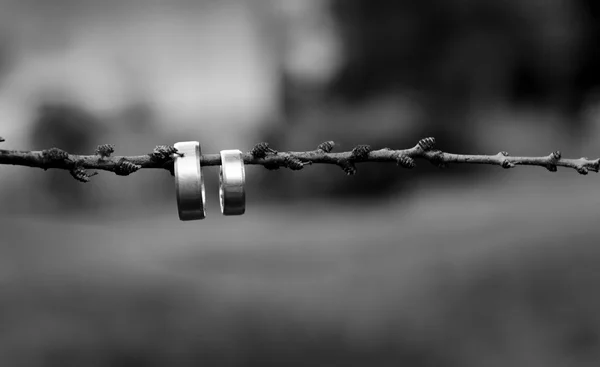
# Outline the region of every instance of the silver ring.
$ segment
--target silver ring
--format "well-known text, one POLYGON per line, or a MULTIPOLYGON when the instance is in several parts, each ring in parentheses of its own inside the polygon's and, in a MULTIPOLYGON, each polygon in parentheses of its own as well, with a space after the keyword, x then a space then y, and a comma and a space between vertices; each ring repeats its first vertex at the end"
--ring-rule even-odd
POLYGON ((174 167, 177 203, 180 221, 205 219, 205 190, 202 169, 200 162, 201 151, 199 142, 195 141, 179 142, 174 145, 180 155, 175 158, 174 163, 174 167))
POLYGON ((245 211, 245 170, 241 150, 223 150, 220 152, 221 158, 221 165, 219 181, 220 183, 220 190, 219 188, 221 209, 223 215, 242 215, 245 211))

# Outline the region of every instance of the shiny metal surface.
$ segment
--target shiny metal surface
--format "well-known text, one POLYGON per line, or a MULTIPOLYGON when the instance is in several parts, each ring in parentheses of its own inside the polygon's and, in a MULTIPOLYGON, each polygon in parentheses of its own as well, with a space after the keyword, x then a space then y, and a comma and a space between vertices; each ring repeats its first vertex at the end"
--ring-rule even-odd
POLYGON ((239 150, 222 150, 220 153, 222 162, 220 172, 220 190, 219 188, 221 209, 223 215, 241 215, 245 213, 245 174, 244 163, 242 157, 242 152, 239 150))
POLYGON ((176 157, 174 163, 175 180, 178 211, 180 220, 184 221, 205 219, 205 190, 202 169, 200 162, 201 149, 198 141, 190 141, 188 142, 178 142, 174 146, 183 156, 176 157))

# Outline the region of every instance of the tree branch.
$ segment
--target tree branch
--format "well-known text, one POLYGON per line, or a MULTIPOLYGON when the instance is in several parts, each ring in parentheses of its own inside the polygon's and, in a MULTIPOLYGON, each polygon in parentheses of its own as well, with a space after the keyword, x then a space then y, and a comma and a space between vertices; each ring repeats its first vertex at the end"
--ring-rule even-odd
MULTIPOLYGON (((315 150, 300 152, 278 152, 265 143, 259 143, 249 152, 242 155, 245 165, 261 165, 268 169, 288 168, 294 170, 299 170, 310 164, 331 164, 339 166, 346 174, 351 175, 357 173, 355 163, 378 162, 392 162, 404 168, 414 168, 415 158, 426 160, 442 169, 450 163, 467 164, 485 164, 498 165, 504 168, 511 168, 517 165, 527 165, 542 166, 554 173, 559 166, 575 169, 579 174, 586 174, 590 171, 598 172, 600 167, 600 159, 591 160, 587 158, 572 159, 562 158, 560 152, 556 151, 546 156, 536 157, 522 157, 510 156, 505 151, 494 155, 465 155, 448 153, 434 149, 435 139, 431 137, 420 140, 414 147, 401 150, 395 150, 388 148, 373 151, 369 145, 358 145, 352 151, 332 153, 335 144, 331 141, 322 143, 315 150)), ((74 155, 57 148, 37 151, 0 150, 0 164, 25 166, 46 169, 54 168, 68 170, 74 178, 85 183, 98 172, 88 174, 87 169, 110 171, 118 175, 126 176, 141 169, 165 169, 173 174, 173 160, 178 154, 173 146, 157 146, 152 153, 138 156, 110 156, 114 151, 114 145, 105 144, 97 147, 94 155, 74 155)), ((220 154, 203 154, 201 158, 201 166, 215 166, 221 164, 220 154)), ((0 137, 0 142, 5 140, 0 137)))

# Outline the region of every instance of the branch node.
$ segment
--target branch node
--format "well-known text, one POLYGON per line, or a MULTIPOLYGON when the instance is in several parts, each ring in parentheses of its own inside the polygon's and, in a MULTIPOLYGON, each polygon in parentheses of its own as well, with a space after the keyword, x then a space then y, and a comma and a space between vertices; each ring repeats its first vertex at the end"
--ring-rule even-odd
POLYGON ((289 155, 284 158, 284 162, 285 166, 286 167, 293 170, 300 170, 304 167, 304 163, 294 156, 289 155))
POLYGON ((352 159, 364 159, 368 158, 369 153, 373 150, 372 149, 370 145, 357 145, 352 151, 351 153, 352 159))
POLYGON ((346 175, 351 176, 356 174, 357 172, 357 170, 355 166, 351 161, 347 160, 344 160, 340 161, 339 165, 346 174, 346 175))
POLYGON ((431 163, 441 169, 444 169, 448 167, 448 165, 443 159, 443 152, 439 150, 435 151, 431 159, 430 160, 431 163))
POLYGON ((318 145, 317 149, 322 151, 326 153, 330 153, 333 149, 335 145, 334 141, 327 141, 318 145))
POLYGON ((115 149, 114 150, 115 146, 112 144, 101 144, 103 145, 98 145, 95 151, 95 154, 101 157, 101 158, 110 157, 111 154, 114 153, 115 149))
POLYGON ((173 146, 165 145, 159 145, 154 148, 153 153, 150 154, 151 158, 156 161, 164 161, 172 158, 172 155, 178 153, 177 149, 173 146))
POLYGON ((587 175, 588 173, 588 169, 585 167, 578 167, 577 170, 577 172, 583 175, 587 175))
MULTIPOLYGON (((89 182, 91 177, 84 168, 80 166, 77 166, 71 170, 70 171, 71 176, 75 179, 80 182, 85 183, 89 182)), ((97 174, 97 171, 94 175, 93 173, 92 176, 97 174)))
POLYGON ((596 160, 590 162, 587 167, 588 167, 588 169, 593 171, 596 172, 596 173, 600 171, 600 159, 596 159, 596 160))
POLYGON ((118 162, 117 165, 114 170, 115 174, 119 175, 120 176, 126 176, 137 171, 142 167, 129 161, 125 158, 121 158, 118 162))
POLYGON ((69 155, 67 152, 61 149, 54 147, 53 148, 47 149, 42 151, 43 161, 45 165, 55 162, 61 162, 67 159, 68 159, 69 155))
POLYGON ((502 168, 507 169, 515 167, 515 164, 511 162, 507 159, 504 159, 501 164, 502 168))
POLYGON ((255 157, 258 158, 263 158, 269 153, 277 154, 277 151, 269 147, 269 144, 265 142, 260 142, 255 145, 252 149, 250 153, 255 157))
POLYGON ((416 165, 414 159, 408 156, 402 154, 398 154, 396 158, 396 165, 399 166, 410 169, 415 167, 416 165))
POLYGON ((434 147, 435 143, 435 138, 433 137, 429 137, 419 140, 418 144, 423 151, 427 151, 432 149, 434 147))
POLYGON ((497 154, 507 157, 509 156, 509 153, 505 151, 501 151, 497 154))
POLYGON ((549 162, 549 164, 545 165, 548 171, 553 172, 557 172, 557 168, 556 164, 561 158, 561 153, 558 149, 550 154, 548 158, 549 162))

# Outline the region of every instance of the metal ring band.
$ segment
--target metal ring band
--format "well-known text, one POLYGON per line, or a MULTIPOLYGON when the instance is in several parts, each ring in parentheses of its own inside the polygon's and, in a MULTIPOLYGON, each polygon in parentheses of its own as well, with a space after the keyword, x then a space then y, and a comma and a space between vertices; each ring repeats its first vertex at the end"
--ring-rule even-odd
POLYGON ((190 141, 188 142, 178 142, 174 146, 182 156, 176 157, 174 161, 174 167, 177 203, 180 221, 205 219, 205 190, 201 164, 200 163, 201 149, 198 141, 190 141))
POLYGON ((223 215, 241 215, 245 213, 245 170, 241 150, 223 150, 220 152, 221 158, 221 166, 219 179, 220 185, 219 189, 221 209, 223 215))

